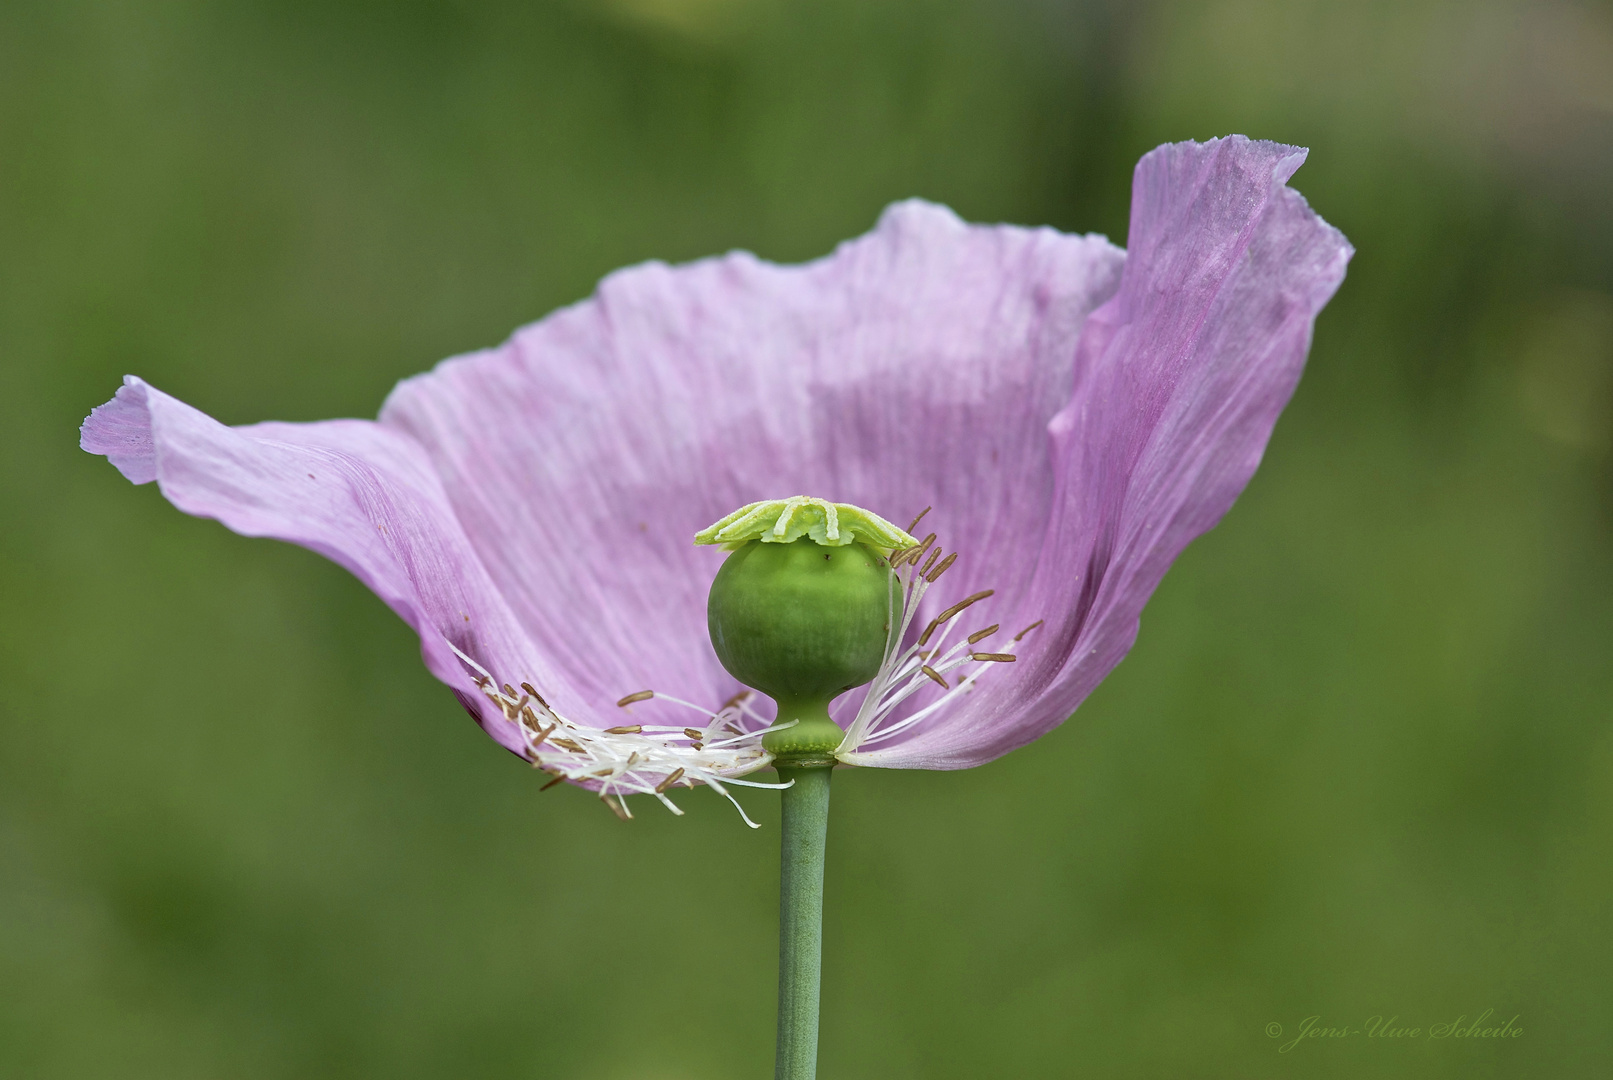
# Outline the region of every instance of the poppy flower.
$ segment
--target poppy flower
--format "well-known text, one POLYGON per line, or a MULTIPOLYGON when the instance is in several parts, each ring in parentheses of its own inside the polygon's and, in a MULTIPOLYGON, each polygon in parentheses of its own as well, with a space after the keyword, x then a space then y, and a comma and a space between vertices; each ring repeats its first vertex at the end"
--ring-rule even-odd
POLYGON ((645 793, 673 807, 671 788, 707 784, 721 792, 770 761, 762 735, 774 722, 718 661, 707 635, 707 594, 724 554, 690 539, 753 503, 800 495, 821 532, 825 506, 844 504, 901 525, 928 510, 912 536, 894 525, 874 547, 898 567, 902 607, 874 683, 838 699, 831 714, 845 731, 834 757, 859 766, 949 769, 981 765, 1061 724, 1132 646, 1145 602, 1186 543, 1216 524, 1248 482, 1303 368, 1317 314, 1341 283, 1352 248, 1285 183, 1306 157, 1297 147, 1234 138, 1160 146, 1135 168, 1128 252, 1095 235, 964 223, 944 207, 914 200, 890 206, 873 231, 806 265, 777 265, 740 252, 676 267, 652 261, 608 275, 592 297, 516 332, 503 346, 451 359, 396 386, 376 419, 226 426, 134 377, 84 422, 81 443, 186 512, 311 548, 347 567, 418 632, 425 663, 497 742, 556 777, 588 786, 624 815, 626 794, 645 793))

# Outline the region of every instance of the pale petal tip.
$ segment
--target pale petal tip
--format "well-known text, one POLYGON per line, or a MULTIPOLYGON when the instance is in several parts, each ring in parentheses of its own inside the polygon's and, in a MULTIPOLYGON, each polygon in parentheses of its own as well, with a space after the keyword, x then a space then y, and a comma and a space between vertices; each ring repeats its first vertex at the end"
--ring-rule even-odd
POLYGON ((104 455, 131 483, 142 484, 156 480, 156 458, 147 399, 147 385, 135 375, 125 375, 124 382, 113 398, 92 410, 80 426, 80 447, 90 453, 104 455))

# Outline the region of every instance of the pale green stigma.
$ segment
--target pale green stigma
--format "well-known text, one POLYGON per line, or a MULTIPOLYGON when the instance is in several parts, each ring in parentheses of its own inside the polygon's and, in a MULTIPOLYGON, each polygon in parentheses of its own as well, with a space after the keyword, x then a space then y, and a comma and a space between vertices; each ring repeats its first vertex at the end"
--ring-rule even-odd
POLYGON ((753 502, 728 515, 695 536, 696 545, 718 544, 732 549, 748 541, 757 540, 767 543, 790 543, 806 536, 821 546, 840 547, 861 543, 887 555, 895 549, 914 546, 917 542, 914 537, 876 514, 853 505, 804 496, 753 502))

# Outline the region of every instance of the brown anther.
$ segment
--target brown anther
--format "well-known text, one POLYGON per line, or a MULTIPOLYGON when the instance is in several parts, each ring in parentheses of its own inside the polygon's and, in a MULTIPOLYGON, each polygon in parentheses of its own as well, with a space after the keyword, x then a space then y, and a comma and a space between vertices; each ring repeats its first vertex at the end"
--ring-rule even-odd
POLYGON ((603 795, 602 793, 601 799, 616 815, 620 820, 625 821, 630 820, 631 816, 622 803, 619 796, 603 795))
POLYGON ((677 783, 680 778, 684 775, 684 769, 679 767, 665 777, 654 789, 657 794, 661 794, 677 783))
POLYGON ((938 623, 945 623, 973 604, 994 594, 994 590, 984 590, 970 596, 946 609, 935 618, 938 623))
POLYGON ((531 745, 533 751, 546 740, 559 727, 558 720, 545 729, 535 728, 537 734, 531 745))
POLYGON ((631 725, 617 726, 605 729, 605 733, 610 734, 638 734, 642 732, 642 725, 631 725))
POLYGON ((934 570, 924 575, 927 581, 932 584, 953 564, 957 557, 957 552, 953 552, 945 557, 935 568, 934 570))
POLYGON ((547 702, 537 690, 529 682, 522 682, 521 688, 542 706, 546 711, 550 708, 547 702))
POLYGON ((684 728, 682 734, 693 740, 699 740, 703 738, 704 734, 701 730, 692 728, 684 728))
POLYGON ((992 625, 974 633, 968 636, 967 640, 968 644, 973 645, 995 633, 1000 628, 999 624, 992 624, 992 625))
POLYGON ((747 703, 754 695, 754 691, 744 690, 737 693, 725 701, 720 707, 718 711, 721 712, 747 703))
POLYGON ((512 700, 516 698, 517 694, 513 687, 510 684, 506 683, 502 685, 501 689, 504 695, 512 700))
POLYGON ((1045 620, 1038 620, 1014 636, 1013 640, 1016 642, 1020 641, 1027 634, 1043 625, 1045 620))
POLYGON ((928 625, 916 643, 922 647, 926 644, 934 632, 940 625, 939 619, 933 619, 928 625))
POLYGON ((589 775, 595 778, 601 778, 611 776, 615 772, 614 768, 608 767, 597 771, 589 775))
POLYGON ((534 732, 542 730, 542 725, 529 705, 523 705, 520 711, 521 719, 524 725, 534 732))
POLYGON ((936 538, 936 534, 931 532, 904 556, 904 561, 911 564, 916 564, 930 548, 936 538))
POLYGON ((546 791, 567 779, 564 774, 558 774, 551 780, 545 784, 539 789, 540 793, 546 791))
POLYGON ((570 739, 562 738, 554 738, 550 740, 552 744, 570 752, 579 753, 583 752, 582 747, 570 739))
MULTIPOLYGON (((923 576, 929 571, 931 567, 941 555, 941 549, 938 545, 931 552, 923 567, 918 572, 919 576, 923 576)), ((912 560, 916 565, 917 561, 917 556, 912 560)))
POLYGON ((691 744, 691 748, 694 750, 699 751, 703 749, 703 743, 699 741, 696 741, 691 744))
POLYGON ((479 673, 471 675, 473 682, 480 688, 484 689, 492 684, 492 680, 488 677, 479 673))
POLYGON ((1001 653, 995 653, 973 652, 970 655, 972 660, 986 662, 1012 662, 1016 660, 1015 654, 1001 653))
POLYGON ((921 666, 921 671, 932 680, 944 688, 949 687, 948 680, 932 667, 927 664, 921 666))
POLYGON ((910 534, 930 511, 933 507, 925 506, 927 507, 916 516, 906 531, 910 534))
POLYGON ((654 692, 650 690, 644 690, 624 696, 616 703, 618 707, 624 707, 640 701, 648 700, 654 698, 654 692))

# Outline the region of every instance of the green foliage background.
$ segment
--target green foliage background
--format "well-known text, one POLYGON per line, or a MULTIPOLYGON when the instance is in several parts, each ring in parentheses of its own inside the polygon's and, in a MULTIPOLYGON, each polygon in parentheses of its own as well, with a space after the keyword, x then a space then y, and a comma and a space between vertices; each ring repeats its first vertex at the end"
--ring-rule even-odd
POLYGON ((420 665, 412 635, 359 584, 313 554, 187 518, 75 447, 77 423, 131 371, 228 422, 372 415, 393 382, 585 295, 612 267, 744 247, 780 261, 810 258, 867 229, 888 200, 922 194, 977 220, 1042 223, 1124 239, 1131 164, 1157 142, 1240 131, 1313 148, 1295 183, 1361 252, 1318 328, 1310 369, 1253 485, 1224 525, 1188 550, 1147 610, 1138 647, 1069 725, 991 766, 958 774, 839 773, 829 867, 823 1077, 1592 1077, 1613 1064, 1613 871, 1613 204, 1613 13, 1566 2, 1405 3, 677 0, 482 4, 461 0, 8 0, 0 9, 0 1074, 22 1077, 547 1077, 601 1080, 761 1077, 771 1068, 777 808, 756 793, 754 834, 708 792, 624 826, 578 791, 538 792, 531 773, 480 735, 420 665), (1277 1052, 1308 1015, 1356 1029, 1377 1013, 1423 1028, 1488 1010, 1521 1017, 1517 1040, 1325 1039, 1277 1052))

